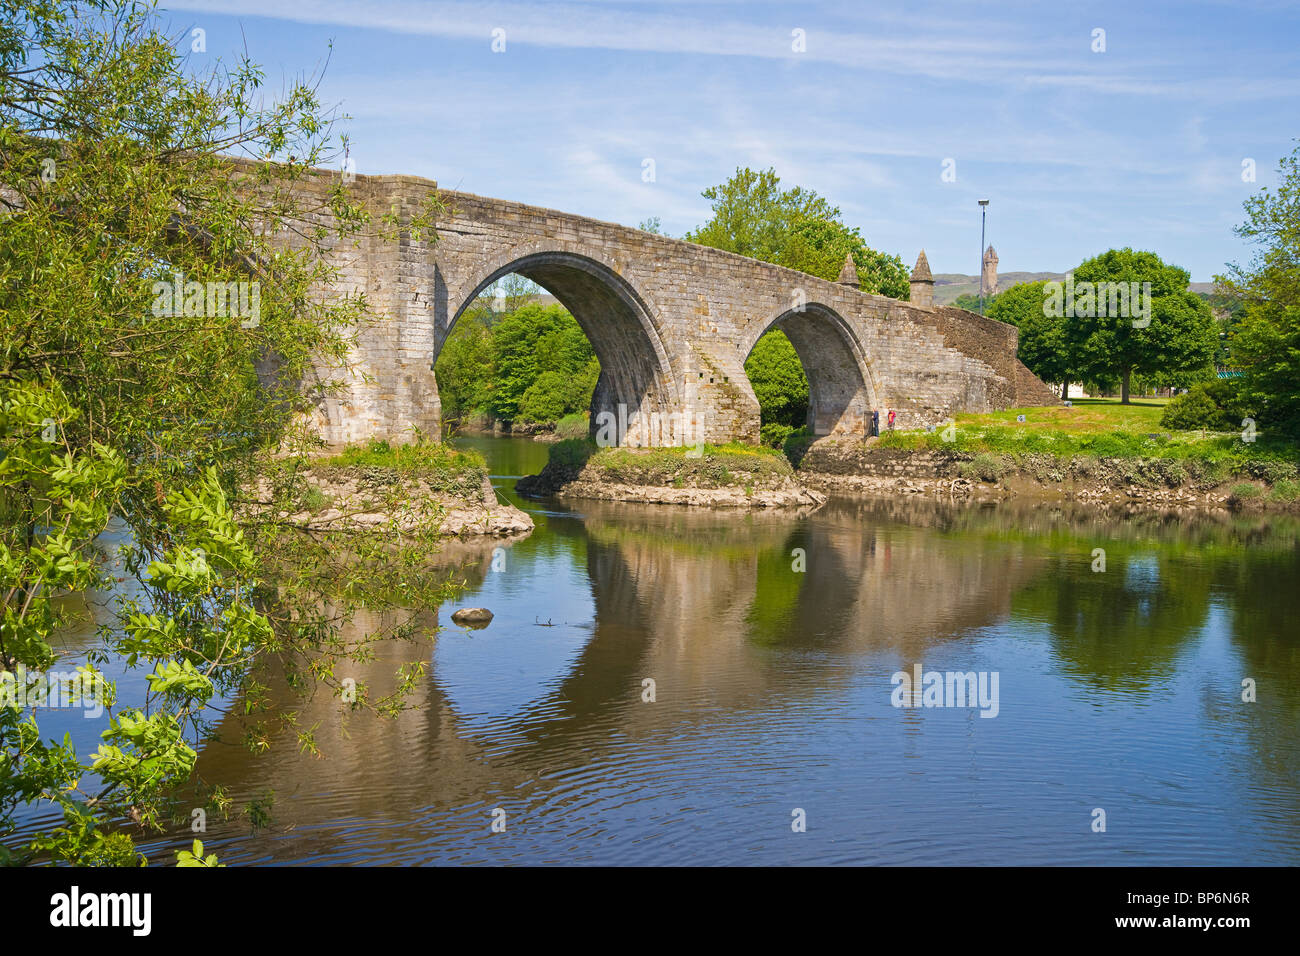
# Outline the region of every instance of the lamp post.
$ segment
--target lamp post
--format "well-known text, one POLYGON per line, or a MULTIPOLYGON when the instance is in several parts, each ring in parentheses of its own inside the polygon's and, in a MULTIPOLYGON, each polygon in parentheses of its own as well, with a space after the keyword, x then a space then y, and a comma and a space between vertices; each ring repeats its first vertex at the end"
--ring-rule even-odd
POLYGON ((979 274, 980 282, 979 305, 979 313, 983 316, 984 304, 984 270, 983 266, 985 235, 985 223, 987 207, 989 203, 989 199, 982 199, 977 201, 981 208, 981 243, 979 261, 979 274))

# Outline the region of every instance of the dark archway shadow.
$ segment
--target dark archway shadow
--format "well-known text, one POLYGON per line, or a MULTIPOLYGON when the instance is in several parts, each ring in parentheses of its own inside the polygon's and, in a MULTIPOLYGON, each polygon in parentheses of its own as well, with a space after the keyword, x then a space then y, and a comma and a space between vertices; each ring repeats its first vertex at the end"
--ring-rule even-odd
POLYGON ((873 409, 880 408, 866 355, 842 317, 829 307, 816 303, 807 303, 801 310, 791 309, 780 315, 765 328, 754 344, 770 331, 779 331, 785 334, 795 349, 809 384, 809 405, 806 425, 815 437, 838 435, 865 438, 873 409))

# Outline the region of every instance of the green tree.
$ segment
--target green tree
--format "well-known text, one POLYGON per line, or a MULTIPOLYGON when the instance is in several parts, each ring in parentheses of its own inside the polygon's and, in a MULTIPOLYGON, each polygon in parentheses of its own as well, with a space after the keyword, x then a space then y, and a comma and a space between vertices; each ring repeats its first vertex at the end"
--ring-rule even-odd
POLYGON ((830 281, 837 279, 848 255, 854 260, 861 291, 880 294, 904 301, 910 298, 910 273, 900 258, 876 251, 868 247, 856 228, 850 228, 837 221, 810 218, 795 225, 778 260, 779 264, 830 281))
POLYGON ((1062 383, 1062 399, 1068 397, 1068 382, 1077 375, 1071 347, 1063 320, 1049 316, 1045 305, 1047 298, 1047 282, 1040 282, 1020 283, 1005 290, 987 302, 987 313, 990 318, 1016 326, 1019 331, 1018 358, 1037 376, 1047 382, 1062 383))
POLYGON ((769 262, 779 262, 794 228, 806 220, 840 221, 840 210, 815 192, 798 187, 780 189, 780 180, 772 167, 759 173, 747 168, 739 168, 727 182, 704 190, 702 195, 712 202, 713 216, 709 221, 685 236, 686 240, 769 262))
MULTIPOLYGON (((106 627, 94 656, 145 670, 145 690, 127 702, 91 663, 79 668, 74 691, 104 703, 102 743, 95 755, 44 740, 32 706, 0 707, 0 853, 3 862, 41 858, 83 864, 140 863, 124 823, 159 829, 176 788, 189 778, 215 695, 244 691, 250 713, 265 714, 249 663, 273 657, 300 687, 338 686, 333 666, 358 650, 337 646, 335 616, 357 605, 349 596, 328 607, 315 579, 289 569, 306 554, 305 536, 275 519, 296 509, 302 453, 314 447, 312 414, 347 362, 349 334, 369 316, 362 297, 321 300, 314 292, 339 281, 326 247, 370 235, 394 236, 396 220, 373 221, 341 181, 319 202, 295 185, 334 154, 329 120, 309 79, 288 86, 278 101, 263 99, 261 70, 245 59, 197 77, 158 26, 150 6, 121 0, 75 5, 8 1, 0 24, 0 532, 0 665, 13 692, 52 663, 50 635, 64 620, 51 598, 104 584, 97 535, 115 518, 129 530, 121 575, 131 578, 116 626, 106 627), (64 824, 17 847, 10 845, 16 807, 47 800, 62 809, 64 824), (239 521, 231 497, 264 477, 264 520, 239 521), (244 310, 224 308, 203 291, 249 282, 244 310), (231 152, 266 161, 254 168, 232 166, 231 152), (185 307, 162 293, 184 282, 185 307), (292 247, 272 238, 293 232, 292 247)), ((338 547, 312 552, 315 575, 337 568, 338 547)), ((401 222, 406 235, 426 236, 432 208, 401 222)), ((352 578, 365 579, 411 561, 404 551, 352 578)))
POLYGON ((759 339, 745 363, 745 370, 760 405, 762 425, 781 425, 797 428, 804 426, 807 418, 809 398, 809 384, 796 351, 786 335, 778 330, 772 330, 759 339))
POLYGON ((953 301, 952 306, 980 314, 991 315, 992 304, 1001 293, 985 294, 983 302, 983 310, 981 314, 980 297, 978 293, 962 293, 953 301))
POLYGON ((1256 412, 1260 426, 1271 427, 1292 438, 1300 438, 1300 305, 1283 306, 1273 302, 1248 304, 1244 321, 1232 339, 1233 363, 1245 371, 1237 386, 1240 404, 1256 412))
POLYGON ((527 422, 554 423, 567 415, 587 409, 599 374, 599 364, 593 357, 588 364, 576 374, 568 371, 563 372, 552 370, 544 371, 525 391, 518 404, 518 415, 520 420, 527 422))
POLYGON ((494 326, 501 315, 513 312, 527 304, 536 302, 545 291, 533 281, 515 272, 503 276, 493 282, 480 293, 472 308, 483 313, 485 323, 490 327, 494 326))
POLYGON ((868 248, 857 229, 843 225, 840 209, 813 191, 798 187, 783 189, 773 168, 760 172, 740 167, 728 182, 704 190, 702 195, 713 203, 713 218, 685 236, 686 240, 778 264, 831 281, 837 279, 847 255, 852 254, 859 276, 861 290, 906 300, 910 295, 909 274, 901 259, 868 248))
POLYGON ((562 388, 559 380, 579 379, 594 389, 595 381, 591 369, 596 356, 581 328, 569 313, 559 306, 542 306, 532 302, 502 317, 493 331, 496 376, 488 403, 489 412, 502 421, 552 421, 549 412, 560 406, 560 415, 582 410, 590 404, 590 389, 582 399, 566 382, 562 388), (525 396, 543 374, 553 372, 525 403, 525 396))
POLYGON ((1280 162, 1277 188, 1266 187, 1245 202, 1247 220, 1235 229, 1237 235, 1259 247, 1254 259, 1246 265, 1230 264, 1225 274, 1215 277, 1224 292, 1245 303, 1245 315, 1229 340, 1230 362, 1245 373, 1238 382, 1242 403, 1257 410, 1259 422, 1293 437, 1300 437, 1300 145, 1280 162))
POLYGON ((488 309, 475 307, 468 310, 461 316, 444 344, 436 362, 435 371, 444 420, 456 421, 473 412, 485 409, 490 399, 491 387, 496 375, 494 337, 489 323, 492 317, 488 309))
POLYGON ((1121 379, 1121 401, 1128 404, 1132 377, 1135 372, 1191 382, 1202 378, 1211 364, 1217 347, 1217 330, 1208 304, 1188 289, 1189 272, 1176 266, 1166 264, 1154 253, 1124 249, 1109 251, 1082 263, 1073 273, 1076 294, 1072 317, 1049 304, 1049 310, 1064 320, 1073 360, 1084 377, 1103 378, 1110 374, 1121 379), (1127 310, 1116 307, 1119 300, 1099 291, 1102 283, 1121 283, 1128 290, 1149 282, 1149 315, 1140 316, 1133 301, 1127 310), (1090 304, 1086 298, 1090 284, 1095 296, 1090 304))

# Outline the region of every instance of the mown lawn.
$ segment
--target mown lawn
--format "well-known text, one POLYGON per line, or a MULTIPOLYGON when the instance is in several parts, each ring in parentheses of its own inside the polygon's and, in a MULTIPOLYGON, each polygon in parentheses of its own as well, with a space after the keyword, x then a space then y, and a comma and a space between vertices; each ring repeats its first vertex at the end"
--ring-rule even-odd
POLYGON ((1160 425, 1160 418, 1169 399, 1149 399, 1135 400, 1129 405, 1124 405, 1116 398, 1095 398, 1091 399, 1072 399, 1072 407, 1056 406, 1012 409, 984 414, 960 414, 955 417, 957 424, 980 428, 1005 427, 1028 430, 1048 430, 1072 433, 1081 433, 1118 430, 1151 433, 1165 431, 1160 425), (1025 415, 1025 422, 1017 422, 1018 415, 1025 415))

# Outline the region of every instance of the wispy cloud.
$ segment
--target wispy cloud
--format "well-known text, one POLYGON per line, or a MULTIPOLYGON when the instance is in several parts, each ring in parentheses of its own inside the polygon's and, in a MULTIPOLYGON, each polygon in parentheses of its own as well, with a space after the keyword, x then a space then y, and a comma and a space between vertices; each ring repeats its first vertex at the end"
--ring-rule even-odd
POLYGON ((406 172, 433 177, 444 185, 633 224, 653 214, 678 235, 708 216, 700 190, 724 179, 738 166, 775 167, 785 181, 814 188, 835 202, 874 243, 909 260, 924 245, 937 271, 972 271, 970 228, 978 229, 976 198, 991 198, 990 225, 1006 270, 1061 269, 1116 242, 1160 250, 1204 279, 1239 251, 1228 227, 1252 187, 1239 179, 1241 157, 1257 158, 1262 184, 1297 132, 1292 102, 1300 87, 1294 11, 1259 2, 1243 13, 1229 4, 1145 4, 1108 0, 1078 8, 1008 0, 995 6, 960 3, 791 4, 681 0, 526 3, 305 0, 175 0, 172 20, 210 24, 209 48, 216 48, 223 25, 236 45, 246 34, 258 59, 290 73, 312 66, 330 36, 336 47, 321 93, 352 115, 353 153, 361 172, 406 172), (1091 53, 1091 30, 1108 29, 1109 51, 1091 53), (957 181, 939 180, 945 158, 956 160, 957 181), (505 30, 506 53, 490 51, 495 29, 505 30), (656 160, 655 182, 640 178, 644 158, 656 160), (803 30, 804 52, 794 50, 794 30, 803 30))

